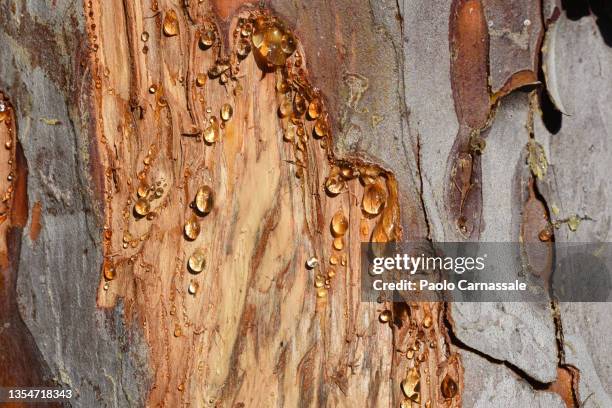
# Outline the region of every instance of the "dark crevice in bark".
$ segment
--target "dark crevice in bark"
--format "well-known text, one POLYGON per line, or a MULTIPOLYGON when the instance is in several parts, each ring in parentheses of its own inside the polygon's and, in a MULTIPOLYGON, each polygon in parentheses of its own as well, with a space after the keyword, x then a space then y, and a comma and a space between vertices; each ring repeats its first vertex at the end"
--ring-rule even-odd
MULTIPOLYGON (((548 385, 548 390, 556 393, 562 397, 568 408, 579 407, 578 380, 580 373, 578 368, 568 366, 565 361, 564 336, 559 304, 554 298, 552 280, 554 276, 554 266, 552 266, 550 281, 546 283, 552 299, 550 303, 555 330, 558 358, 558 373, 556 381, 548 385), (567 385, 563 380, 566 373, 571 379, 567 385)), ((562 112, 558 110, 549 95, 543 67, 544 56, 543 45, 541 43, 539 52, 538 77, 543 86, 539 90, 537 99, 545 128, 553 135, 558 133, 562 126, 563 117, 562 112)), ((542 204, 545 210, 547 220, 551 221, 551 210, 549 204, 539 188, 539 180, 534 176, 533 189, 536 197, 542 204)), ((533 122, 534 107, 532 104, 530 116, 531 122, 528 126, 530 140, 535 138, 533 122)), ((546 36, 551 22, 546 22, 544 36, 546 36)), ((555 242, 554 232, 550 241, 555 242)), ((553 259, 556 254, 553 250, 553 259)), ((530 99, 535 103, 535 99, 530 99)))
POLYGON ((567 17, 571 20, 576 21, 583 17, 590 15, 588 1, 580 0, 561 0, 561 4, 566 13, 567 17))
POLYGON ((605 43, 608 47, 612 47, 612 3, 608 0, 591 0, 590 2, 591 10, 596 17, 596 23, 598 27, 603 39, 605 43))
MULTIPOLYGON (((556 390, 554 391, 561 395, 564 399, 568 408, 579 407, 581 406, 579 397, 578 382, 580 372, 578 368, 566 364, 565 360, 564 337, 559 305, 557 301, 551 301, 551 308, 553 312, 553 318, 555 326, 555 335, 558 349, 559 369, 566 370, 571 377, 572 381, 569 385, 570 389, 569 392, 571 395, 571 401, 568 401, 561 393, 556 390)), ((550 388, 554 390, 554 384, 550 388)), ((564 386, 559 383, 560 388, 564 386)))
POLYGON ((608 47, 612 47, 612 3, 608 0, 562 0, 561 4, 566 13, 567 18, 573 21, 577 21, 584 17, 591 16, 595 18, 597 26, 604 41, 608 47))
POLYGON ((450 304, 446 303, 443 315, 443 322, 449 337, 452 344, 458 348, 475 354, 493 364, 503 365, 515 374, 515 375, 529 383, 534 390, 543 391, 547 390, 551 383, 546 383, 539 381, 531 376, 520 368, 505 360, 499 360, 481 351, 466 344, 457 337, 454 333, 453 325, 449 317, 450 311, 450 304))
POLYGON ((416 140, 417 143, 416 148, 416 159, 417 171, 419 179, 419 192, 418 196, 424 219, 427 230, 427 239, 431 242, 431 227, 428 213, 426 208, 424 199, 423 194, 423 190, 424 186, 422 169, 421 158, 421 141, 420 136, 417 131, 416 140))
POLYGON ((550 98, 549 94, 546 90, 546 86, 544 76, 540 68, 540 80, 544 85, 539 93, 540 105, 542 120, 546 128, 550 133, 554 135, 558 133, 562 126, 562 114, 555 106, 550 98))
MULTIPOLYGON (((560 130, 562 126, 562 112, 558 110, 550 97, 543 68, 544 54, 544 41, 541 41, 539 50, 538 63, 538 79, 542 85, 538 92, 538 97, 542 121, 548 131, 552 134, 557 134, 560 130)), ((549 26, 558 18, 557 14, 556 17, 554 16, 552 21, 545 21, 542 37, 544 39, 548 33, 549 26)), ((546 20, 544 15, 542 20, 546 20)))

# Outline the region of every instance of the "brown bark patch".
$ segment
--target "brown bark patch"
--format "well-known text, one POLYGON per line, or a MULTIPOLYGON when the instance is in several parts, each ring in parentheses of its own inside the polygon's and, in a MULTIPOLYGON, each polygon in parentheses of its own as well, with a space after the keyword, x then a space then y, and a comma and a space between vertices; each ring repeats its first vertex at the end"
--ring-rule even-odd
POLYGON ((575 391, 577 388, 579 375, 578 370, 570 366, 565 367, 558 367, 557 372, 557 377, 556 381, 549 385, 546 389, 559 395, 563 400, 567 408, 575 408, 579 406, 577 396, 575 391))
POLYGON ((456 0, 452 2, 449 29, 451 56, 451 81, 456 112, 460 123, 468 126, 473 129, 481 129, 486 123, 490 109, 488 79, 488 63, 489 41, 484 9, 480 0, 456 0))
POLYGON ((42 205, 38 200, 34 205, 32 209, 32 214, 30 230, 30 238, 33 242, 37 240, 41 230, 42 226, 42 205))
POLYGON ((541 2, 529 0, 483 0, 489 36, 489 44, 490 84, 492 92, 499 97, 509 93, 514 89, 536 82, 538 69, 541 40, 544 32, 542 18, 541 2))
POLYGON ((536 74, 534 71, 528 70, 524 70, 515 73, 511 75, 501 89, 494 93, 492 97, 492 103, 496 103, 500 99, 505 96, 518 89, 528 87, 532 87, 540 84, 536 74))
POLYGON ((522 250, 524 254, 527 269, 534 275, 540 277, 548 286, 553 267, 554 242, 553 228, 549 220, 548 211, 544 202, 537 192, 534 180, 530 179, 527 189, 527 199, 523 205, 520 232, 520 239, 522 250))
POLYGON ((447 171, 446 200, 449 216, 448 222, 458 239, 477 239, 480 233, 482 204, 480 154, 476 147, 483 139, 481 132, 487 125, 491 109, 488 80, 489 67, 488 62, 489 40, 484 10, 480 0, 454 0, 451 6, 449 26, 449 38, 451 53, 451 82, 456 113, 460 126, 448 160, 447 171))
MULTIPOLYGON (((8 189, 13 185, 13 202, 11 205, 11 225, 17 227, 23 228, 27 222, 29 210, 29 206, 27 192, 27 178, 28 170, 23 151, 19 143, 15 142, 15 146, 13 175, 13 179, 14 183, 11 183, 8 189)), ((7 177, 10 178, 10 171, 7 177)))

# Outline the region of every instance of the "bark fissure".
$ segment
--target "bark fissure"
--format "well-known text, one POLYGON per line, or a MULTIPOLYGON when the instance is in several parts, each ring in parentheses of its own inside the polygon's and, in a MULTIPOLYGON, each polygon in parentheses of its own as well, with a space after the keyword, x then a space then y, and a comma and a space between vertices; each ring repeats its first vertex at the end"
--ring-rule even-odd
POLYGON ((497 359, 481 351, 466 344, 455 336, 453 329, 453 324, 449 318, 450 304, 448 304, 444 316, 444 323, 452 344, 458 348, 469 351, 477 355, 494 364, 502 365, 506 367, 518 377, 526 381, 535 390, 546 390, 552 383, 543 383, 534 378, 520 368, 508 361, 497 359))

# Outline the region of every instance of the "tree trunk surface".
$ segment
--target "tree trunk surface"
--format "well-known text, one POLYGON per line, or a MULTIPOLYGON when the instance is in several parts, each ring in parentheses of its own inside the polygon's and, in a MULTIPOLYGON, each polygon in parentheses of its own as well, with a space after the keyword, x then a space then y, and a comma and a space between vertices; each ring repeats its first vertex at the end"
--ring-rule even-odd
MULTIPOLYGON (((0 140, 6 144, 0 152, 0 386, 63 386, 75 391, 69 406, 322 407, 611 407, 612 367, 605 343, 612 333, 607 303, 424 303, 361 300, 362 242, 425 241, 520 242, 528 266, 553 258, 556 243, 610 241, 610 133, 612 117, 610 11, 545 0, 327 1, 157 0, 62 1, 42 2, 25 0, 0 3, 0 140), (533 250, 542 240, 552 241, 543 254, 533 250)), ((551 280, 551 267, 536 271, 543 280, 551 280)))

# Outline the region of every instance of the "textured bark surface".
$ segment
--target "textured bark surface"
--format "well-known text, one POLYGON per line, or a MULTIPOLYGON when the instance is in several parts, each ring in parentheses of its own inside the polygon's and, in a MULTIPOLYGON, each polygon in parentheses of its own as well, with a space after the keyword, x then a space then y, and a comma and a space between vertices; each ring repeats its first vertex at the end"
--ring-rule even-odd
POLYGON ((0 220, 0 385, 59 384, 76 390, 72 406, 385 406, 420 407, 610 406, 611 362, 600 340, 612 334, 607 304, 420 304, 360 302, 360 242, 427 239, 434 241, 474 240, 525 243, 524 262, 544 266, 538 274, 549 279, 546 259, 535 258, 530 248, 546 228, 558 242, 609 241, 609 144, 612 115, 610 77, 611 51, 593 14, 571 20, 554 1, 300 1, 275 0, 259 5, 241 1, 115 1, 5 2, 0 7, 0 99, 7 106, 0 114, 0 139, 8 143, 0 156, 1 194, 6 192, 0 220), (258 18, 283 26, 297 38, 297 49, 274 70, 250 40, 245 24, 258 18), (284 108, 299 111, 294 94, 322 102, 321 121, 281 114, 284 108), (205 185, 214 192, 214 209, 205 215, 194 208, 195 193, 205 185), (376 190, 385 204, 377 215, 364 213, 363 199, 376 190), (199 250, 206 261, 201 274, 189 269, 188 260, 199 250), (333 221, 340 212, 346 219, 346 231, 334 238, 333 221), (220 119, 224 103, 233 108, 230 120, 220 119), (211 140, 211 117, 220 125, 216 140, 211 140), (239 55, 246 41, 251 50, 245 58, 239 55), (200 228, 192 237, 185 224, 200 228), (213 45, 201 40, 213 32, 213 45), (557 130, 559 111, 567 112, 557 130), (285 80, 289 91, 278 91, 285 80))

